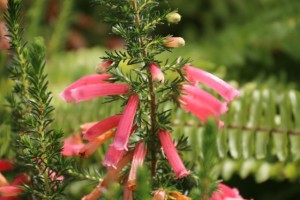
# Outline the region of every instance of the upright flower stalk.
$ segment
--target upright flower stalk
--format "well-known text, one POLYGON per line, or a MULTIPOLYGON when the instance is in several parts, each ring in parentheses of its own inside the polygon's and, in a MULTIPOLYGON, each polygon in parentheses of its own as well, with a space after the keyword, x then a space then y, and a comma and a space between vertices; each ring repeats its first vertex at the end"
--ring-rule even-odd
POLYGON ((190 175, 191 171, 186 168, 178 153, 189 146, 182 140, 172 142, 172 132, 171 119, 173 109, 166 109, 171 100, 180 102, 181 107, 187 111, 192 113, 205 123, 209 117, 214 117, 221 127, 220 116, 226 113, 228 109, 227 104, 238 96, 238 91, 220 79, 205 71, 187 65, 188 60, 180 59, 163 62, 157 59, 157 55, 165 51, 170 51, 174 48, 184 47, 186 41, 182 38, 170 36, 162 37, 153 35, 156 26, 163 23, 174 24, 180 22, 181 16, 175 11, 167 11, 163 13, 158 12, 159 1, 143 1, 139 0, 127 1, 117 1, 103 0, 98 2, 103 8, 103 18, 111 25, 113 34, 122 37, 126 43, 124 51, 104 52, 107 54, 101 57, 102 62, 96 67, 99 74, 86 76, 74 82, 61 93, 61 97, 69 103, 73 101, 80 102, 102 97, 108 97, 111 102, 118 100, 122 101, 122 113, 116 113, 98 122, 85 123, 81 126, 82 138, 79 142, 68 145, 68 140, 65 141, 64 151, 71 155, 80 155, 86 159, 105 142, 112 138, 112 143, 108 145, 104 158, 101 162, 107 170, 107 174, 91 193, 83 197, 84 200, 90 200, 100 198, 104 191, 108 192, 109 184, 113 182, 119 182, 124 186, 123 199, 130 200, 135 197, 135 192, 139 192, 138 177, 138 167, 150 168, 151 174, 151 186, 154 192, 153 199, 161 200, 172 199, 192 199, 183 193, 191 189, 184 189, 179 179, 183 179, 190 175), (223 102, 197 85, 198 82, 214 90, 224 98, 226 102, 223 102), (181 191, 166 191, 161 187, 180 188, 181 191), (174 74, 176 78, 169 79, 164 73, 174 74), (125 64, 129 65, 125 71, 121 66, 125 64), (172 172, 167 165, 163 164, 167 162, 171 165, 172 172))

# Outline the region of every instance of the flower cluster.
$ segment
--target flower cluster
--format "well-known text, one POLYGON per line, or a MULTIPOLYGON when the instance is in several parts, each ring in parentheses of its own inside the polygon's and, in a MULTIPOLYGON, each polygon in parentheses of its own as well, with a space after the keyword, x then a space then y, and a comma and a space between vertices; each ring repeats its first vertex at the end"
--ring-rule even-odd
POLYGON ((183 67, 184 74, 185 74, 187 79, 187 83, 182 86, 182 94, 180 98, 181 103, 181 107, 187 111, 193 113, 201 122, 205 123, 209 117, 214 117, 221 127, 223 126, 223 122, 219 120, 220 115, 226 113, 228 109, 227 104, 229 103, 239 95, 238 91, 227 83, 212 74, 197 68, 188 65, 183 67), (225 99, 226 103, 222 102, 204 90, 197 86, 199 82, 212 89, 225 99))
MULTIPOLYGON (((121 114, 117 113, 100 121, 86 123, 81 126, 81 135, 77 134, 65 139, 62 154, 66 156, 76 156, 89 157, 102 144, 113 137, 113 141, 109 146, 102 164, 107 168, 107 173, 104 178, 91 193, 83 197, 84 200, 91 200, 100 198, 111 182, 122 182, 124 186, 124 199, 133 199, 133 192, 136 188, 137 168, 142 166, 146 158, 151 162, 153 179, 155 179, 156 159, 164 159, 168 160, 177 180, 190 175, 191 171, 187 170, 177 151, 176 145, 172 139, 170 130, 163 125, 159 118, 159 99, 156 85, 164 89, 160 91, 169 90, 164 84, 169 85, 169 80, 165 81, 164 70, 172 69, 165 66, 159 66, 160 62, 154 59, 154 55, 140 60, 141 55, 147 56, 148 52, 141 49, 146 48, 151 49, 155 43, 162 50, 181 47, 185 45, 184 39, 180 37, 166 37, 145 45, 144 41, 152 40, 143 38, 134 38, 132 43, 125 38, 128 43, 127 48, 140 48, 124 53, 107 53, 108 57, 103 57, 103 62, 98 65, 96 69, 99 74, 88 75, 76 81, 64 90, 60 95, 67 103, 87 101, 94 98, 120 94, 127 103, 121 114), (135 80, 131 79, 131 74, 128 76, 118 71, 119 64, 128 54, 133 58, 131 62, 137 62, 142 66, 139 73, 137 69, 130 71, 138 76, 135 80), (135 135, 133 142, 129 143, 130 136, 138 130, 139 134, 135 135), (163 152, 160 157, 156 158, 158 152, 156 146, 162 148, 163 152), (131 162, 130 171, 122 169, 131 162), (126 80, 126 84, 117 82, 121 80, 126 80), (147 157, 148 150, 152 155, 147 157), (131 55, 136 51, 138 55, 131 55), (144 108, 146 112, 139 112, 144 108)), ((209 73, 191 66, 185 65, 180 70, 185 77, 176 89, 176 93, 181 89, 181 94, 178 99, 182 108, 187 111, 192 113, 204 123, 212 116, 221 127, 224 123, 218 118, 228 110, 227 104, 237 97, 239 92, 224 81, 209 73), (226 101, 223 102, 199 87, 197 83, 201 83, 217 92, 226 101)), ((161 189, 154 193, 153 199, 191 199, 178 191, 168 191, 161 189)), ((178 23, 182 17, 176 12, 172 12, 164 16, 169 23, 178 23)), ((135 24, 139 26, 141 16, 135 16, 135 24)), ((113 29, 116 34, 121 30, 121 26, 113 29)), ((139 29, 127 35, 133 35, 143 29, 139 29)), ((132 8, 136 9, 136 2, 132 2, 132 8)))

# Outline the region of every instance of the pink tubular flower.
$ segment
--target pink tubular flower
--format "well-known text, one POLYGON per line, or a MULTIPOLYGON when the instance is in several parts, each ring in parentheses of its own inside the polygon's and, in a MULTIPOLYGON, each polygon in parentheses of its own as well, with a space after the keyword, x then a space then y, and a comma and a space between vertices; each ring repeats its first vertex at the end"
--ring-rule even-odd
POLYGON ((176 48, 183 47, 185 44, 185 40, 181 37, 168 37, 170 38, 166 38, 164 41, 164 45, 167 47, 172 48, 176 48))
POLYGON ((113 62, 114 61, 105 61, 101 63, 97 66, 97 71, 101 73, 102 73, 106 72, 108 67, 112 66, 113 62))
POLYGON ((103 165, 107 167, 117 168, 116 167, 117 165, 125 153, 126 152, 125 149, 119 150, 117 149, 112 145, 111 144, 105 156, 105 158, 103 162, 103 165))
POLYGON ((182 178, 190 174, 190 171, 187 171, 183 163, 178 154, 170 135, 170 133, 165 130, 160 130, 158 134, 162 147, 167 158, 172 168, 176 175, 176 178, 182 178))
POLYGON ((73 101, 74 99, 74 98, 71 93, 71 89, 72 90, 79 87, 96 84, 103 83, 107 81, 111 76, 112 75, 106 74, 100 74, 102 75, 96 74, 91 75, 85 76, 81 78, 73 83, 63 91, 60 95, 60 97, 64 100, 69 103, 73 101))
POLYGON ((213 192, 212 197, 211 195, 210 200, 244 200, 244 198, 239 195, 239 191, 237 189, 228 187, 224 184, 219 183, 218 185, 219 189, 217 191, 213 192))
POLYGON ((10 170, 14 167, 13 166, 10 162, 4 160, 0 160, 0 172, 10 170))
POLYGON ((207 72, 197 68, 190 66, 184 66, 183 69, 185 71, 187 78, 190 82, 195 83, 200 82, 216 91, 219 94, 229 103, 239 95, 239 91, 237 90, 221 79, 207 72))
POLYGON ((84 157, 88 157, 98 149, 100 145, 104 143, 106 141, 114 136, 115 132, 115 131, 110 130, 102 134, 94 139, 88 143, 85 144, 80 150, 79 154, 84 157))
POLYGON ((72 136, 71 136, 65 139, 64 141, 64 145, 63 145, 61 154, 64 156, 74 156, 79 155, 80 149, 85 145, 82 142, 81 137, 77 134, 72 136))
POLYGON ((130 190, 134 190, 136 187, 136 181, 137 171, 138 167, 142 166, 143 163, 147 152, 147 149, 144 143, 145 142, 141 142, 137 144, 134 151, 133 158, 132 162, 131 167, 128 178, 128 189, 130 190))
POLYGON ((101 84, 95 84, 78 87, 74 89, 71 89, 71 96, 76 102, 76 103, 89 100, 94 98, 99 97, 111 95, 119 95, 128 93, 130 86, 126 84, 110 83, 103 83, 101 84))
POLYGON ((164 81, 164 75, 161 70, 159 66, 154 63, 151 63, 149 66, 149 68, 151 72, 153 81, 158 81, 156 82, 163 83, 164 81))
POLYGON ((184 95, 180 97, 181 105, 185 110, 190 112, 194 114, 202 123, 206 123, 207 119, 210 117, 214 117, 219 124, 219 128, 223 126, 223 122, 219 120, 218 116, 219 118, 220 113, 218 113, 214 110, 210 110, 207 106, 207 105, 202 103, 198 100, 189 95, 184 95))
POLYGON ((90 141, 97 137, 98 136, 104 133, 117 126, 121 118, 121 115, 115 115, 110 117, 109 117, 95 124, 87 130, 83 137, 85 139, 90 141))
POLYGON ((126 150, 127 152, 127 145, 132 127, 132 126, 137 108, 137 107, 139 103, 139 98, 137 94, 134 94, 130 96, 128 101, 121 118, 117 128, 117 131, 112 145, 118 150, 126 150))
POLYGON ((0 189, 0 197, 12 197, 17 196, 21 194, 23 190, 20 188, 15 186, 11 186, 11 185, 9 186, 1 186, 0 189))
POLYGON ((166 200, 167 199, 167 195, 165 190, 158 189, 160 190, 156 190, 154 193, 152 200, 166 200))

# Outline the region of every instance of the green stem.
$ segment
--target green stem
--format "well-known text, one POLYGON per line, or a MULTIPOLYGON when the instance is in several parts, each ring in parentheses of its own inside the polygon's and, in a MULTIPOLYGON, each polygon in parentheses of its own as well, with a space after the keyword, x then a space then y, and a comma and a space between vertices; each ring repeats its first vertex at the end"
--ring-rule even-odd
MULTIPOLYGON (((147 76, 149 89, 150 97, 149 104, 150 102, 150 111, 151 129, 151 133, 150 138, 153 137, 155 137, 156 133, 157 121, 156 122, 157 114, 156 97, 154 89, 153 78, 152 80, 152 75, 149 69, 147 69, 147 76)), ((156 154, 156 149, 155 145, 150 145, 149 150, 150 148, 151 156, 151 176, 154 177, 156 173, 156 161, 157 163, 156 154)), ((136 27, 138 27, 140 26, 140 22, 139 9, 138 10, 136 1, 133 1, 132 6, 136 13, 135 20, 136 27)), ((141 36, 139 39, 141 47, 142 46, 144 46, 144 40, 141 36)), ((147 52, 145 49, 143 52, 143 56, 145 57, 147 56, 147 52)), ((144 62, 147 64, 149 63, 144 62)))

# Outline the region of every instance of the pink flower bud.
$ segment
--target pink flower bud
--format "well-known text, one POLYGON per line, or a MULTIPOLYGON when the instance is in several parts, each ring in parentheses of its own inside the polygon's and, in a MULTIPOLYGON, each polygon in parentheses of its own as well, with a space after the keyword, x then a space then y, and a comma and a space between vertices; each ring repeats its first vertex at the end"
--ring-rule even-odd
POLYGON ((167 195, 165 190, 158 189, 160 190, 156 190, 154 193, 152 200, 166 200, 167 199, 167 195))
POLYGON ((185 40, 181 37, 169 37, 171 38, 166 38, 164 41, 164 45, 167 47, 172 48, 176 48, 183 47, 185 44, 185 40))
POLYGON ((96 67, 97 72, 101 73, 105 73, 106 72, 108 67, 113 66, 111 65, 115 62, 111 61, 105 61, 101 63, 97 66, 97 69, 96 67))
POLYGON ((179 156, 177 151, 171 138, 170 133, 164 130, 160 130, 158 134, 163 150, 177 178, 182 178, 190 174, 190 171, 187 171, 180 157, 179 156))
POLYGON ((168 14, 167 13, 166 18, 169 23, 174 23, 175 24, 179 22, 180 22, 181 18, 181 15, 175 12, 172 12, 168 14))
POLYGON ((150 73, 151 71, 153 81, 158 81, 156 82, 163 83, 164 81, 164 75, 159 67, 159 66, 154 63, 152 63, 149 65, 150 73))

